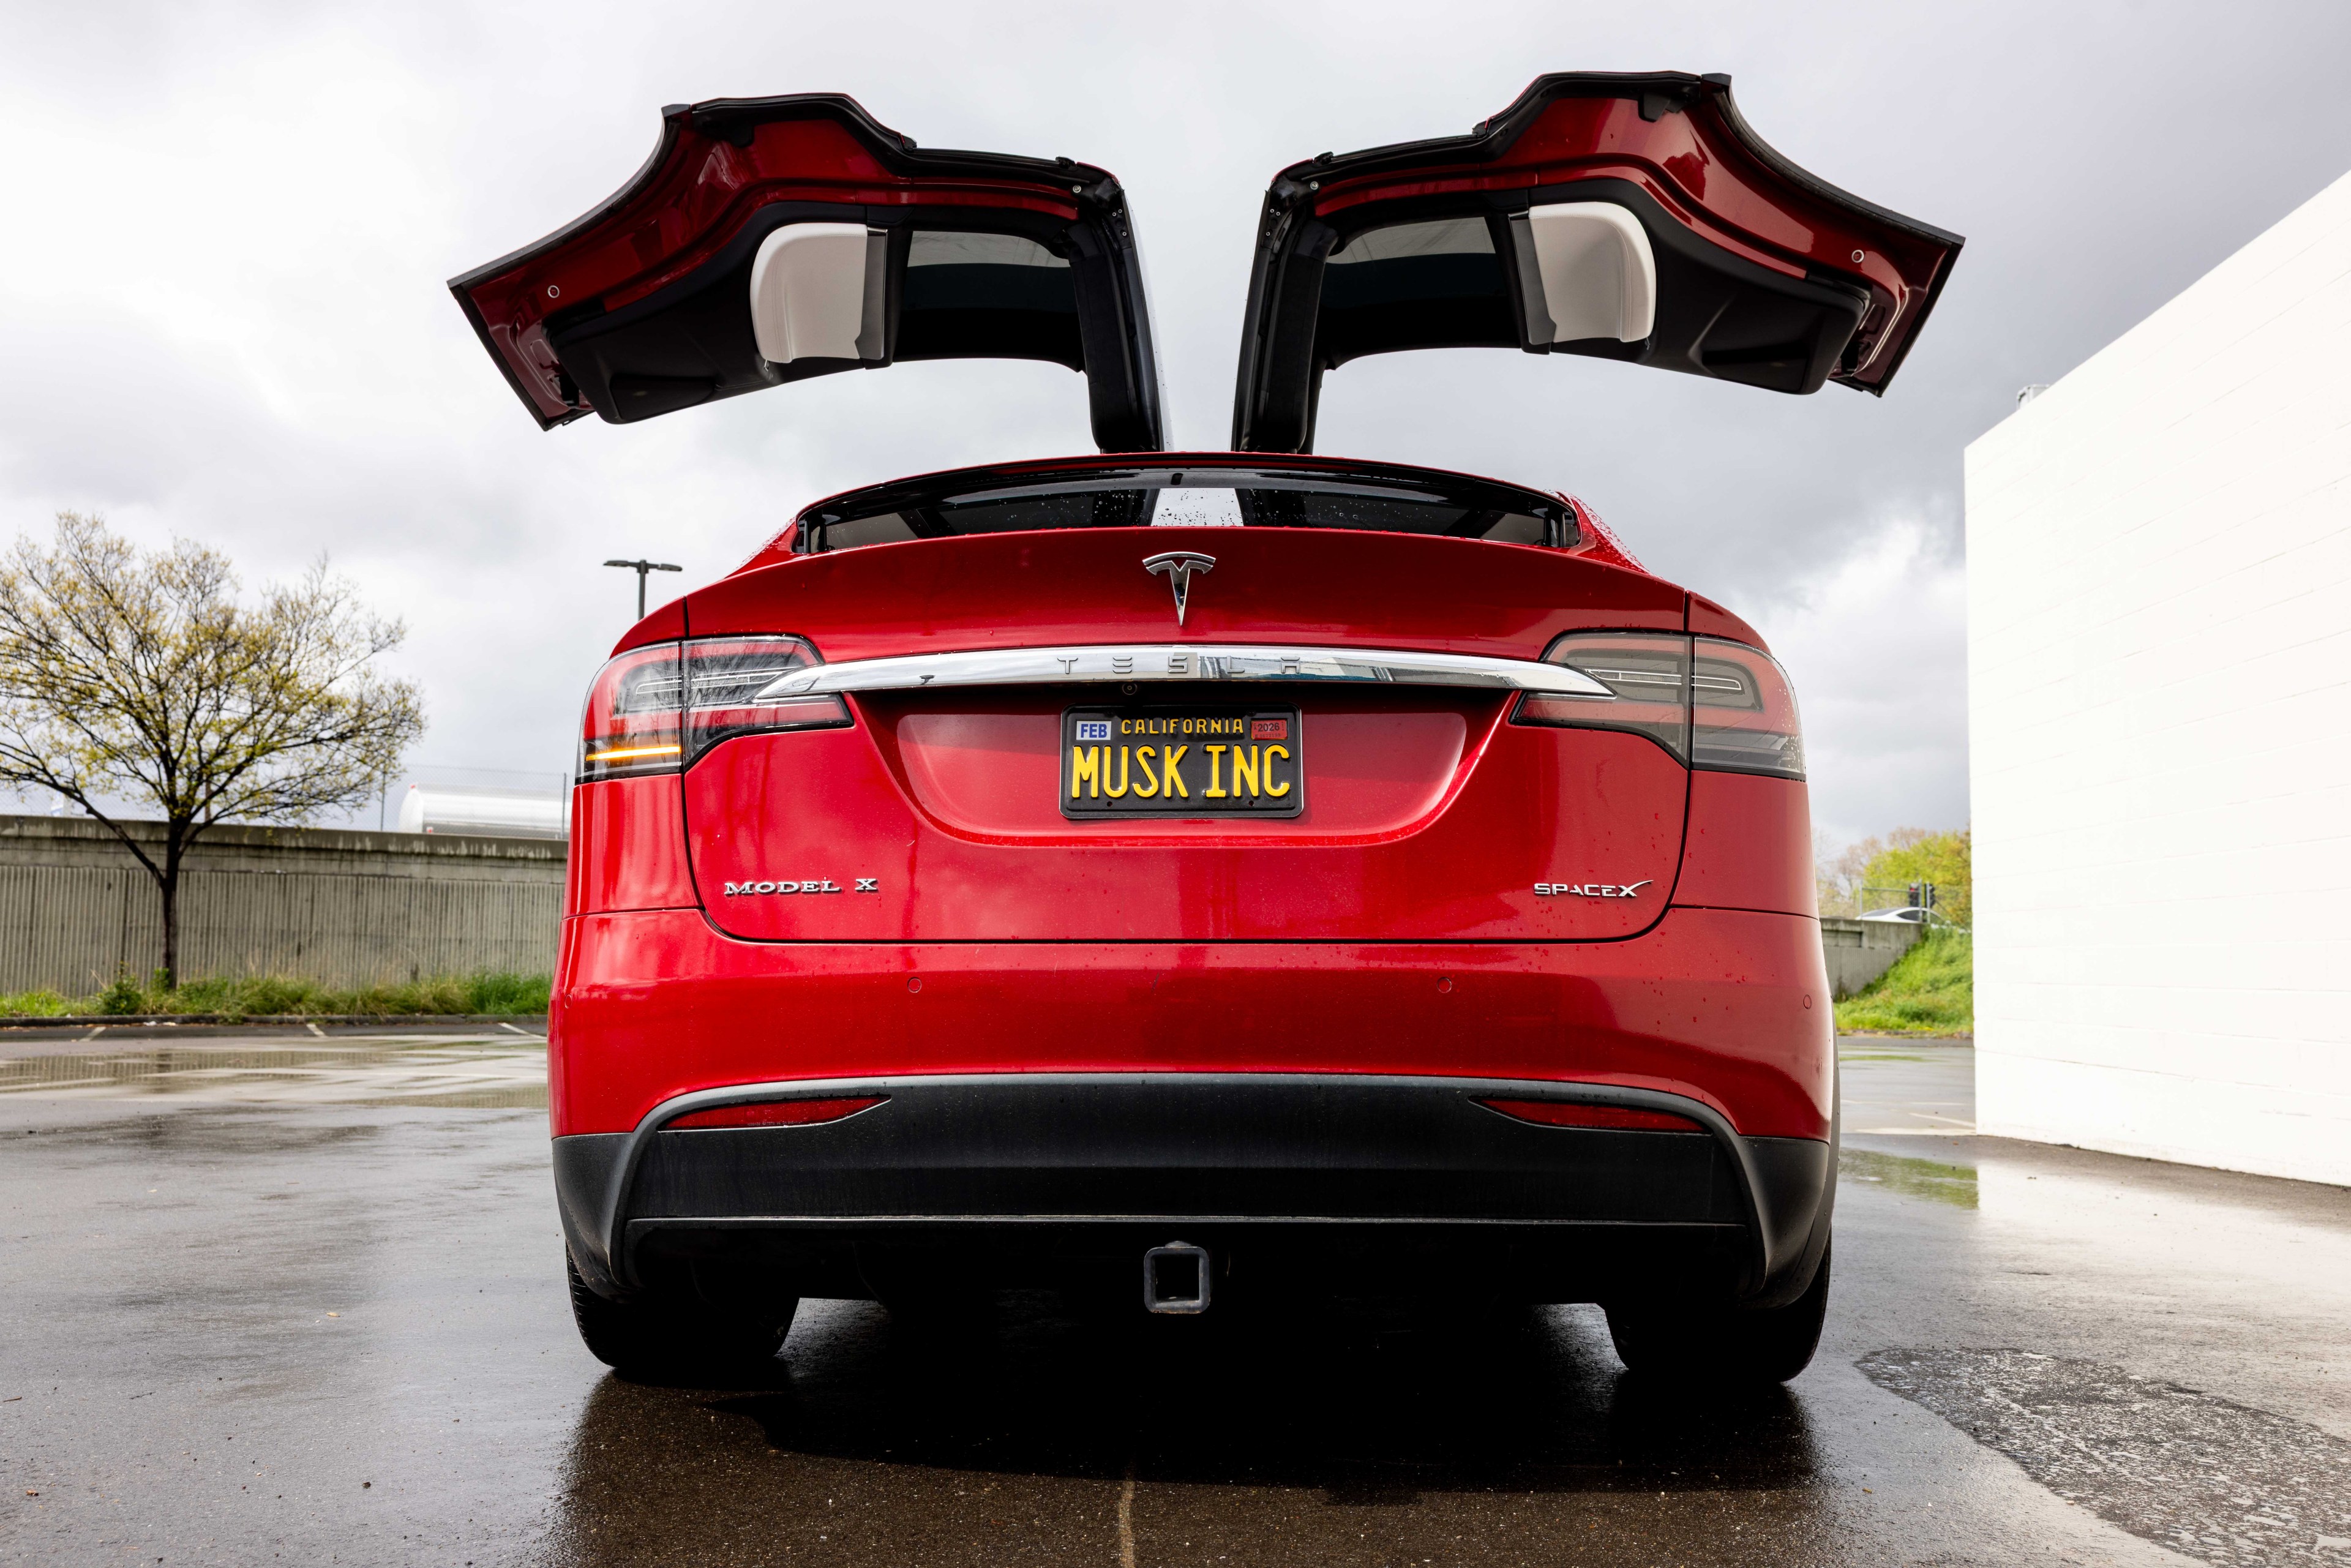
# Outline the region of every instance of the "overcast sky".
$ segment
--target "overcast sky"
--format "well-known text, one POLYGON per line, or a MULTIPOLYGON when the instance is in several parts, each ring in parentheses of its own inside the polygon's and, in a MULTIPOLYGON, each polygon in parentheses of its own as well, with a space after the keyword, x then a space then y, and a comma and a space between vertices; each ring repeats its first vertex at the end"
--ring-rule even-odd
POLYGON ((142 540, 187 534, 228 550, 254 580, 292 573, 323 549, 412 632, 397 665, 424 686, 431 719, 420 767, 561 772, 586 680, 633 613, 632 577, 597 563, 644 552, 684 564, 671 591, 722 576, 807 501, 844 486, 935 467, 1091 449, 1081 380, 1053 366, 964 361, 827 378, 634 426, 537 430, 465 326, 444 280, 566 223, 620 186, 653 146, 664 101, 839 89, 922 144, 1084 158, 1119 174, 1139 217, 1178 444, 1225 445, 1255 208, 1273 171, 1303 155, 1466 131, 1543 70, 1728 70, 1748 120, 1783 153, 1839 186, 1969 237, 1939 309, 1884 401, 1833 387, 1804 400, 1589 360, 1472 350, 1383 357, 1334 371, 1323 394, 1320 450, 1488 472, 1580 495, 1655 569, 1757 622, 1794 672, 1810 732, 1815 821, 1830 839, 1967 821, 1960 449, 2010 411, 2021 385, 2053 381, 2351 166, 2351 5, 2320 4, 1676 5, 0 5, 0 535, 45 530, 58 507, 97 511, 142 540))

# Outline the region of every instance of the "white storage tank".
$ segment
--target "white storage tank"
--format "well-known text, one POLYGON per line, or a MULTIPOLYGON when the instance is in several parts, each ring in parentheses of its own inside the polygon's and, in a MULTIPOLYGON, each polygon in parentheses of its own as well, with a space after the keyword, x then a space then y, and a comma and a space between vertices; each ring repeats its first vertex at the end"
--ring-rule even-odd
POLYGON ((554 839, 568 838, 568 792, 412 784, 404 797, 398 829, 404 832, 554 839))

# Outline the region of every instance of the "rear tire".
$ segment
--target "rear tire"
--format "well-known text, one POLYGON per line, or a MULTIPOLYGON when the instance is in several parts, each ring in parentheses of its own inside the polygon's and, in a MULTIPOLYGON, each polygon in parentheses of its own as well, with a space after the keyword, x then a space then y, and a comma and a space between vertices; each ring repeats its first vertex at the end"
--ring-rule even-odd
POLYGON ((1823 1329, 1831 1281, 1831 1248, 1824 1246, 1813 1280, 1801 1298, 1782 1307, 1758 1310, 1729 1307, 1696 1310, 1652 1301, 1611 1304, 1604 1309, 1616 1354, 1631 1372, 1661 1379, 1740 1383, 1784 1383, 1802 1374, 1814 1355, 1823 1329))
POLYGON ((653 1299, 613 1301, 590 1290, 567 1249, 567 1272, 575 1322, 584 1344, 598 1360, 622 1373, 661 1379, 745 1377, 764 1372, 780 1348, 799 1304, 796 1298, 783 1298, 753 1313, 725 1311, 701 1302, 653 1299))

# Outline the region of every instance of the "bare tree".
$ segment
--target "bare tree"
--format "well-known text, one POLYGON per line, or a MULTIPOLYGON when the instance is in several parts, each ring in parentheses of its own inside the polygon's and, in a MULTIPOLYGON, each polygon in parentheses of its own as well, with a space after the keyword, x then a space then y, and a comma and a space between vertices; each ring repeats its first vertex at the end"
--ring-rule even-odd
POLYGON ((0 559, 0 782, 52 789, 110 829, 155 881, 162 902, 163 984, 179 983, 178 891, 184 854, 204 831, 231 819, 295 823, 373 798, 423 728, 421 700, 413 683, 379 677, 371 662, 402 642, 404 627, 369 613, 351 583, 329 574, 323 559, 295 585, 270 585, 252 608, 240 603, 239 579, 225 556, 183 538, 164 551, 141 552, 93 517, 60 512, 51 549, 22 537, 0 559), (118 801, 152 809, 162 820, 162 845, 144 844, 100 804, 118 801))

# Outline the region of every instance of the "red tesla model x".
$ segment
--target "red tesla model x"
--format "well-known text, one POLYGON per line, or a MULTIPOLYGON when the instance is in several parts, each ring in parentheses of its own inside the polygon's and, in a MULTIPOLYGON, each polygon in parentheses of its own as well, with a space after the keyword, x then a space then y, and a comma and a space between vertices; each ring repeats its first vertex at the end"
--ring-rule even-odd
POLYGON ((1155 355, 1124 192, 1085 163, 921 149, 838 95, 718 100, 665 109, 660 146, 626 188, 567 229, 453 282, 485 345, 534 418, 629 423, 831 373, 946 357, 1048 360, 1082 375, 1100 454, 934 474, 820 500, 729 577, 653 612, 624 636, 586 700, 549 1058, 554 1168, 580 1331, 608 1363, 750 1364, 772 1355, 802 1295, 918 1304, 1001 1285, 1051 1283, 1179 1313, 1256 1293, 1430 1291, 1602 1304, 1628 1365, 1785 1379, 1813 1354, 1828 1291, 1838 1093, 1794 696, 1755 632, 1716 604, 1646 572, 1578 500, 1493 479, 1311 454, 1322 378, 1363 355, 1463 345, 1604 358, 1790 393, 1886 388, 1943 286, 1961 241, 1849 196, 1792 166, 1748 130, 1721 76, 1550 75, 1468 134, 1297 162, 1275 176, 1261 209, 1228 452, 1166 452, 1155 355))

